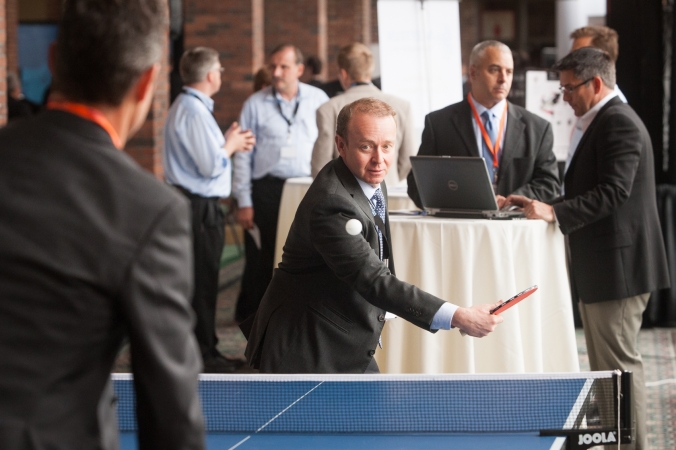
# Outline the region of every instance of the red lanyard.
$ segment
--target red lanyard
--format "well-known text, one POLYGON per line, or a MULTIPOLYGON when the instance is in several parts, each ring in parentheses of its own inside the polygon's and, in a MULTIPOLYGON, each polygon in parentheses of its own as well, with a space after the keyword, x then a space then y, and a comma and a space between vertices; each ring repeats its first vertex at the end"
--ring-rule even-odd
POLYGON ((59 110, 68 112, 95 123, 103 128, 109 135, 116 148, 121 149, 123 148, 119 135, 110 122, 99 110, 80 103, 65 101, 50 101, 46 104, 48 109, 59 110))
POLYGON ((505 105, 500 123, 498 134, 496 138, 495 147, 493 144, 486 130, 474 105, 471 94, 468 94, 468 101, 471 107, 475 119, 481 131, 485 144, 493 156, 493 166, 498 168, 498 155, 506 121, 508 106, 508 102, 505 100, 505 105))

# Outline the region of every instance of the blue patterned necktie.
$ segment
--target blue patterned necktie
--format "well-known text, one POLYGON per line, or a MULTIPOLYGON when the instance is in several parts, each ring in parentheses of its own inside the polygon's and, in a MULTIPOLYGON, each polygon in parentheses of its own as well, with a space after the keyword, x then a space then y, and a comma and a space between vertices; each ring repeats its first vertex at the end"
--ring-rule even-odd
MULTIPOLYGON (((385 203, 383 195, 381 189, 377 188, 371 199, 370 198, 373 207, 373 211, 374 215, 378 215, 385 224, 385 203)), ((383 260, 383 244, 382 233, 379 227, 376 226, 378 234, 380 247, 380 259, 383 260)))
MULTIPOLYGON (((484 127, 494 148, 496 144, 497 132, 492 115, 487 109, 481 115, 484 123, 484 127)), ((482 136, 482 151, 484 159, 485 159, 491 183, 495 183, 495 177, 493 163, 493 156, 482 136)))

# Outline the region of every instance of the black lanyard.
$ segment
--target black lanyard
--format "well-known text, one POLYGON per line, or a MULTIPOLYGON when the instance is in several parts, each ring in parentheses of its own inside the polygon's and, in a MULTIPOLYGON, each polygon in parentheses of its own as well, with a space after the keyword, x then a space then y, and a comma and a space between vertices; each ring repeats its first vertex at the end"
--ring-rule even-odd
POLYGON ((182 88, 182 92, 183 94, 191 96, 197 99, 205 106, 212 116, 214 116, 214 112, 210 110, 208 106, 204 101, 202 101, 204 100, 194 93, 190 91, 185 88, 182 88))
POLYGON ((285 116, 282 109, 281 102, 277 97, 277 93, 273 86, 272 90, 273 96, 275 100, 279 110, 280 114, 287 123, 290 129, 293 124, 300 105, 300 85, 298 91, 296 98, 297 102, 292 116, 290 119, 285 116))

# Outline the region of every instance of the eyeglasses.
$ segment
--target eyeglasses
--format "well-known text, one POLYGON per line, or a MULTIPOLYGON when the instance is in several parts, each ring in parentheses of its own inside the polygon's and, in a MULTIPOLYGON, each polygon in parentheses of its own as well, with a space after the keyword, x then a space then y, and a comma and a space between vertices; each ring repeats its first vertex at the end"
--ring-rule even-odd
POLYGON ((223 73, 225 69, 223 68, 225 67, 215 67, 210 71, 214 71, 216 70, 220 72, 221 73, 223 73))
POLYGON ((560 86, 559 89, 561 93, 566 94, 572 94, 573 91, 593 80, 593 77, 592 77, 576 85, 571 87, 567 86, 560 86))

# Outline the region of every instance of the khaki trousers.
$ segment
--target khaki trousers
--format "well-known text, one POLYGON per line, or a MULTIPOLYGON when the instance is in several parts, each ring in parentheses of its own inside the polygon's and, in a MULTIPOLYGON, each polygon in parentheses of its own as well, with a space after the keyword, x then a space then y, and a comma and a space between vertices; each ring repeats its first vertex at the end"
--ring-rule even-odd
POLYGON ((645 383, 642 359, 637 346, 638 335, 641 325, 643 312, 646 308, 650 293, 617 300, 586 304, 581 301, 578 304, 584 329, 591 370, 595 371, 604 370, 627 370, 633 372, 632 413, 636 426, 634 446, 621 446, 625 448, 633 448, 637 450, 643 450, 647 449, 646 438, 646 404, 645 383))

